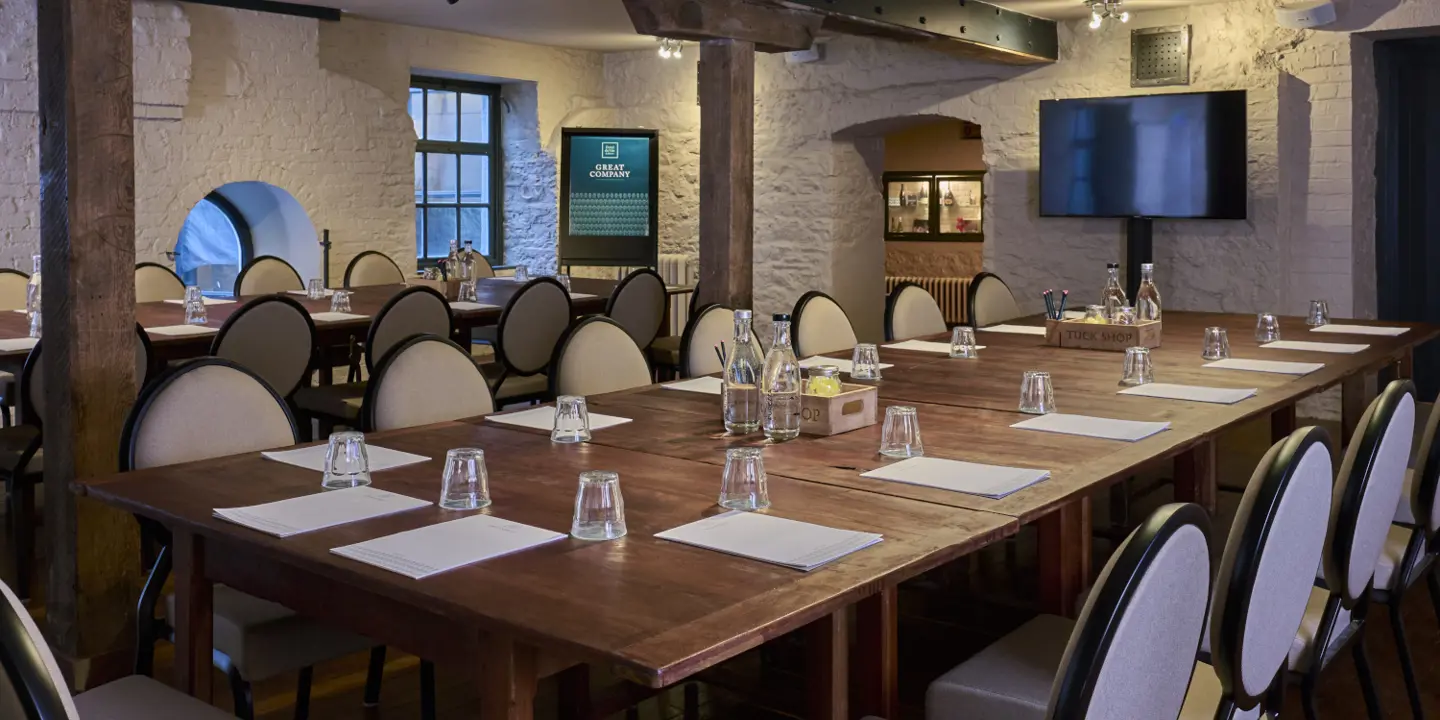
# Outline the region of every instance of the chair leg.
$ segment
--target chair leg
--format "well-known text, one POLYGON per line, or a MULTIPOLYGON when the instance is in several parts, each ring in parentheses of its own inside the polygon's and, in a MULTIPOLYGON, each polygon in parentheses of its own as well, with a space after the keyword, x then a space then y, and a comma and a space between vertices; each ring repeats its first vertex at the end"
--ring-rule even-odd
POLYGON ((11 540, 14 553, 15 583, 13 589, 22 600, 28 600, 31 596, 31 581, 34 569, 34 538, 35 532, 34 481, 18 473, 11 482, 12 501, 10 508, 14 514, 10 526, 12 534, 11 540))
POLYGON ((1363 629, 1359 636, 1353 640, 1352 652, 1358 677, 1366 705, 1368 717, 1372 720, 1382 720, 1383 716, 1364 645, 1363 629))
POLYGON ((241 720, 254 720, 254 709, 250 683, 241 676, 238 670, 233 665, 228 668, 227 672, 232 694, 235 716, 241 720))
POLYGON ((436 720, 436 686, 433 662, 422 660, 420 664, 421 704, 421 720, 436 720))
POLYGON ((1426 577, 1429 594, 1431 599, 1432 607, 1436 615, 1438 621, 1440 621, 1440 575, 1433 566, 1425 573, 1426 577))
POLYGON ((311 691, 313 679, 313 666, 306 666, 300 669, 297 685, 294 715, 294 720, 308 720, 311 691))
POLYGON ((699 701, 699 688, 698 683, 691 683, 685 684, 683 692, 684 703, 683 712, 683 720, 699 720, 700 716, 699 701))
POLYGON ((379 705, 386 655, 386 647, 382 646, 372 647, 368 668, 363 700, 363 707, 375 707, 379 705))
POLYGON ((1392 596, 1388 605, 1391 623, 1394 634, 1404 681, 1413 716, 1417 720, 1423 720, 1424 712, 1419 689, 1400 608, 1399 596, 1392 596))
POLYGON ((169 545, 161 547, 144 586, 137 604, 137 643, 134 674, 150 677, 153 673, 154 644, 160 637, 159 629, 162 625, 155 617, 156 605, 172 569, 171 551, 169 545))
POLYGON ((1306 720, 1318 720, 1319 716, 1316 704, 1318 668, 1303 677, 1301 685, 1302 707, 1306 720))

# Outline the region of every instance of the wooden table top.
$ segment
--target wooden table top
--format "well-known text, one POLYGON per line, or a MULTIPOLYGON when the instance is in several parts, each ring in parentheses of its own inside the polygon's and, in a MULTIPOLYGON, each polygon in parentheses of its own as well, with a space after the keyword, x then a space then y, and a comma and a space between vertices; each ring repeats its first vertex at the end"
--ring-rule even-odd
MULTIPOLYGON (((641 682, 660 688, 874 593, 884 583, 908 578, 1017 531, 1014 518, 793 479, 773 470, 769 477, 772 515, 885 535, 883 542, 807 573, 656 539, 653 534, 714 514, 722 472, 716 465, 592 444, 559 445, 544 436, 474 421, 371 434, 371 444, 430 456, 427 463, 375 473, 373 486, 428 500, 439 494, 442 458, 449 447, 485 447, 493 504, 485 513, 568 534, 579 472, 604 468, 620 472, 629 534, 619 541, 595 543, 570 539, 417 581, 331 554, 329 549, 464 516, 434 507, 281 539, 211 517, 213 508, 256 504, 318 492, 319 474, 251 454, 83 481, 78 491, 119 507, 204 536, 216 550, 208 562, 218 581, 225 582, 224 548, 241 546, 278 563, 333 582, 345 592, 370 592, 435 614, 461 632, 500 631, 582 660, 615 663, 641 682)), ((271 597, 299 611, 344 617, 327 598, 271 597)), ((355 627, 380 641, 406 647, 406 639, 385 637, 386 627, 355 627)))

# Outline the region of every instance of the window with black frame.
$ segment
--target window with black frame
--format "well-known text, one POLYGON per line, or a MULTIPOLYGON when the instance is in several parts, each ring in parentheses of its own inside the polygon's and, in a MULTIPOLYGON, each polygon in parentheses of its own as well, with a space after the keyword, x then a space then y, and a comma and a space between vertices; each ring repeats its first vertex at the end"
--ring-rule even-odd
POLYGON ((493 264, 500 264, 503 254, 501 199, 503 192, 500 150, 500 91, 497 85, 444 79, 412 77, 408 108, 418 137, 415 158, 416 243, 418 264, 426 267, 447 256, 452 240, 469 244, 493 264))

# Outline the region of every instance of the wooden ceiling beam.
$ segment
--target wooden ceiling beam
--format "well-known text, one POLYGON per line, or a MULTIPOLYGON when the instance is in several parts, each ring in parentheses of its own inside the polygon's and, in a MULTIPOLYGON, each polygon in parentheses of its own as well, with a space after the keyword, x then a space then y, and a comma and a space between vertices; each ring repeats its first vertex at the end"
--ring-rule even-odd
POLYGON ((806 8, 788 7, 765 0, 623 0, 637 33, 693 41, 718 40, 736 40, 753 43, 760 52, 785 52, 811 48, 825 17, 806 8))
POLYGON ((1024 14, 979 0, 774 0, 780 4, 795 9, 807 9, 824 15, 823 30, 843 34, 880 37, 902 42, 919 44, 939 52, 963 58, 1008 64, 1040 64, 1058 60, 1058 27, 1056 21, 1024 14))

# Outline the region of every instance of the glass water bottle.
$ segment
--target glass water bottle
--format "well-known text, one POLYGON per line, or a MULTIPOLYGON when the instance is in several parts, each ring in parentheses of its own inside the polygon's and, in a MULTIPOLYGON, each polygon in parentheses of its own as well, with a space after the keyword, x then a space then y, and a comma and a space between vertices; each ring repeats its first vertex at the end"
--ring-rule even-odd
POLYGON ((27 317, 35 314, 40 310, 41 296, 41 275, 42 257, 39 253, 32 257, 33 269, 27 284, 27 294, 26 303, 27 317))
POLYGON ((1108 277, 1102 293, 1102 301, 1105 311, 1105 318, 1112 323, 1118 314, 1119 309, 1128 305, 1127 297, 1119 278, 1119 263, 1107 263, 1107 269, 1108 277))
POLYGON ((723 419, 726 430, 732 434, 741 435, 753 433, 760 429, 760 404, 759 379, 763 365, 758 349, 753 341, 752 324, 752 311, 744 309, 734 311, 734 336, 723 368, 723 419))
POLYGON ((799 435, 802 387, 798 362, 792 348, 790 336, 791 320, 789 314, 773 314, 773 343, 765 359, 761 388, 761 416, 764 434, 768 439, 781 441, 793 439, 799 435))
POLYGON ((449 251, 444 264, 445 280, 460 280, 460 253, 458 240, 451 240, 449 244, 449 251))
POLYGON ((1157 287, 1154 282, 1154 263, 1146 263, 1141 265, 1141 281, 1135 301, 1137 320, 1144 321, 1157 321, 1161 319, 1161 298, 1157 287))

